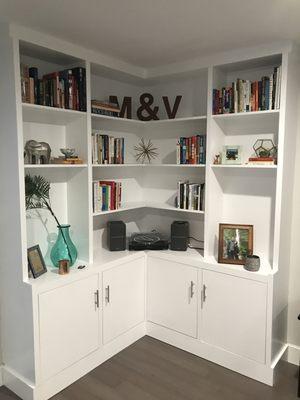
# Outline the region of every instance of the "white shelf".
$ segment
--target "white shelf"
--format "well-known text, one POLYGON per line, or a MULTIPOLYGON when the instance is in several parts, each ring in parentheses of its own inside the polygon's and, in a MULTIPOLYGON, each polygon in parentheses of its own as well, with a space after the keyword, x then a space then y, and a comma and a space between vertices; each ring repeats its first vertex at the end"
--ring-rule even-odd
POLYGON ((93 213, 93 215, 94 217, 99 216, 116 213, 124 212, 126 211, 138 209, 146 207, 146 204, 143 202, 133 202, 131 203, 123 204, 122 207, 116 210, 102 211, 101 212, 93 213))
POLYGON ((100 168, 123 167, 127 167, 152 168, 158 167, 177 168, 204 168, 207 166, 203 164, 93 164, 94 169, 95 168, 100 168))
POLYGON ((247 112, 234 113, 218 114, 211 116, 215 119, 234 119, 250 117, 252 118, 264 116, 269 115, 278 115, 280 111, 281 110, 277 109, 275 110, 253 111, 247 112))
POLYGON ((231 168, 232 169, 268 169, 275 170, 277 169, 277 165, 259 165, 253 164, 231 165, 218 165, 212 164, 211 167, 214 168, 220 169, 224 168, 225 169, 231 168))
POLYGON ((206 115, 197 115, 199 116, 185 117, 170 119, 152 120, 153 121, 144 122, 145 124, 149 125, 153 125, 164 124, 162 125, 168 124, 185 123, 199 121, 206 121, 207 118, 206 115))
POLYGON ((63 168, 67 169, 80 168, 86 168, 87 166, 87 164, 43 164, 37 165, 39 164, 34 165, 28 164, 24 164, 24 168, 27 169, 59 169, 63 168))
POLYGON ((136 210, 142 208, 151 208, 155 209, 166 210, 176 212, 191 213, 200 215, 204 215, 204 211, 180 209, 170 205, 161 203, 141 202, 131 202, 133 203, 129 203, 125 204, 120 208, 116 210, 102 211, 103 212, 93 213, 93 217, 99 216, 116 213, 129 211, 130 210, 136 210))
POLYGON ((267 111, 245 112, 239 113, 225 114, 213 115, 212 119, 217 122, 220 127, 224 130, 224 133, 237 134, 247 134, 256 132, 263 133, 278 132, 278 125, 280 110, 265 110, 267 111))
POLYGON ((22 105, 23 118, 23 122, 30 122, 46 124, 57 125, 66 125, 80 118, 85 118, 87 114, 86 112, 77 111, 73 110, 51 107, 38 105, 34 104, 24 103, 22 105))

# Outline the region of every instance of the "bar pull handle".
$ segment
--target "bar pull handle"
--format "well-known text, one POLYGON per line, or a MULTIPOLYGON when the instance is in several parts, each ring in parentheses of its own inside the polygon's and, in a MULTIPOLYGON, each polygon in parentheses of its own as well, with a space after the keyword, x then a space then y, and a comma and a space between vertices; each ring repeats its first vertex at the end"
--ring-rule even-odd
POLYGON ((94 293, 94 299, 95 309, 99 308, 99 290, 96 290, 94 293))
POLYGON ((194 289, 195 285, 196 284, 192 281, 191 280, 190 289, 190 295, 191 299, 192 299, 195 293, 194 289))
POLYGON ((105 300, 107 304, 110 303, 110 286, 108 285, 105 289, 105 300))
POLYGON ((202 290, 202 294, 201 298, 202 296, 202 300, 201 304, 202 302, 202 306, 203 308, 203 304, 205 303, 207 297, 206 292, 207 287, 205 286, 207 285, 203 284, 202 290))

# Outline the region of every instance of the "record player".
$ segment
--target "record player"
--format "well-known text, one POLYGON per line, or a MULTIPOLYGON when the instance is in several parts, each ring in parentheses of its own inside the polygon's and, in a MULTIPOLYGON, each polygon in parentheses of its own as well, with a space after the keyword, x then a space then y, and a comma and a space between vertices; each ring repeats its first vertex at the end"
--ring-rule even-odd
POLYGON ((133 233, 130 238, 129 241, 129 250, 163 250, 168 249, 169 245, 169 241, 160 234, 160 233, 156 231, 151 231, 153 232, 143 233, 133 233))

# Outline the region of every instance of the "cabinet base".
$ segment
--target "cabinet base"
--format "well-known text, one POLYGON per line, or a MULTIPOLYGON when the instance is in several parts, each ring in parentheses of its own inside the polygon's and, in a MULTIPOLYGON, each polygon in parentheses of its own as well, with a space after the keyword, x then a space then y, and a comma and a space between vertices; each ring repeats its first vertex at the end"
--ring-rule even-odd
POLYGON ((273 386, 273 379, 274 371, 272 367, 254 361, 237 355, 216 347, 210 345, 199 340, 182 334, 161 326, 148 322, 147 325, 147 335, 176 347, 200 357, 246 376, 255 380, 259 381, 268 385, 273 386))

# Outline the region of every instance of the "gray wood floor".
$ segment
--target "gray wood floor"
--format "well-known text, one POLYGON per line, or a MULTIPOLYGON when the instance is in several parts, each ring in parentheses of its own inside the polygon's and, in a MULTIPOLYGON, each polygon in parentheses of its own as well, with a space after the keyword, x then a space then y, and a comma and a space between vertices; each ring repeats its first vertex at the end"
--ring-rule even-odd
MULTIPOLYGON (((277 374, 276 385, 272 388, 247 378, 221 367, 149 337, 145 337, 103 364, 51 399, 54 400, 261 400, 282 400, 296 399, 297 385, 297 367, 282 361, 277 368, 277 374)), ((8 400, 19 399, 3 386, 0 390, 0 400, 8 400)))

